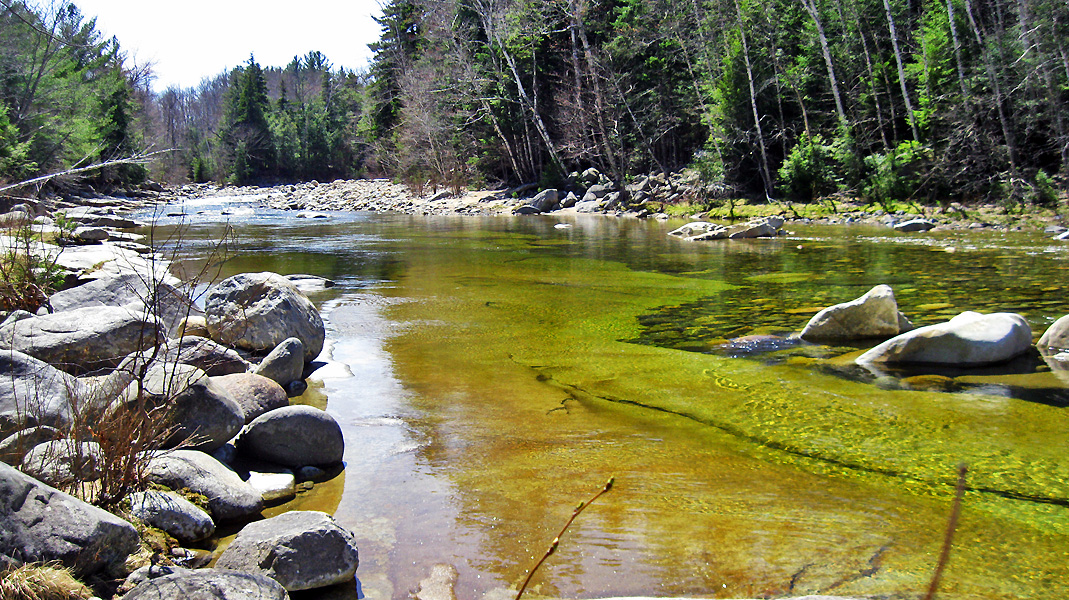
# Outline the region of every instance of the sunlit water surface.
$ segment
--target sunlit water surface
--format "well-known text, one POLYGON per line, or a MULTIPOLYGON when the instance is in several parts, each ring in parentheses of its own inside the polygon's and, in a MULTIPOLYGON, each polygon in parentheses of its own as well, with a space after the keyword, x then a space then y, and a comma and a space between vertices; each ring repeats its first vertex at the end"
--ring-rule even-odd
MULTIPOLYGON (((819 593, 914 599, 926 591, 943 539, 959 463, 969 465, 969 488, 941 589, 943 598, 1069 598, 1069 375, 1052 371, 1035 355, 989 371, 872 372, 853 366, 851 358, 867 346, 830 348, 788 340, 821 307, 855 298, 880 282, 893 285, 900 307, 918 326, 946 319, 964 310, 1021 312, 1038 334, 1069 309, 1069 248, 1035 234, 984 232, 897 234, 882 229, 800 227, 779 240, 688 243, 665 235, 675 224, 605 218, 429 218, 337 213, 319 221, 259 208, 254 198, 221 205, 209 201, 164 209, 153 234, 161 244, 180 227, 182 255, 202 258, 231 225, 236 235, 218 277, 249 271, 314 274, 332 279, 338 286, 312 296, 327 319, 332 364, 322 369, 301 401, 325 407, 342 425, 346 439, 345 472, 267 514, 298 508, 327 510, 356 533, 360 549, 359 583, 368 598, 406 598, 439 562, 458 570, 457 596, 465 600, 516 588, 576 507, 615 476, 615 487, 580 515, 532 582, 531 595, 571 597, 644 596, 768 597, 819 593)), ((356 597, 354 584, 315 597, 356 597)))

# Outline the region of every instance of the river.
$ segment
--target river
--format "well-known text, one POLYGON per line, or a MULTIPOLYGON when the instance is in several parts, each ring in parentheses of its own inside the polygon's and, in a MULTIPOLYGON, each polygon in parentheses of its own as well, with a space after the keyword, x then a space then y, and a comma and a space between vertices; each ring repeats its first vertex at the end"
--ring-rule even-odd
MULTIPOLYGON (((341 422, 346 439, 345 471, 273 512, 303 508, 326 509, 357 534, 361 556, 359 583, 367 598, 408 598, 437 563, 455 566, 458 598, 504 598, 519 585, 576 507, 614 477, 615 486, 580 515, 531 582, 530 597, 690 596, 748 598, 821 593, 896 598, 919 598, 928 586, 944 537, 959 463, 969 465, 968 488, 942 587, 943 598, 1069 598, 1069 378, 1031 355, 1008 366, 980 371, 869 372, 851 362, 864 347, 803 345, 789 339, 819 308, 858 297, 877 283, 892 285, 901 308, 918 326, 946 319, 964 310, 1020 312, 1038 335, 1069 310, 1069 247, 1037 234, 980 230, 905 234, 860 226, 824 227, 787 224, 791 234, 774 240, 687 243, 665 234, 679 224, 601 217, 432 217, 331 212, 328 219, 297 219, 290 213, 262 209, 251 196, 222 203, 208 199, 166 208, 154 232, 158 243, 177 247, 187 274, 203 266, 203 257, 232 226, 228 258, 211 277, 251 271, 316 274, 336 281, 336 287, 311 295, 327 320, 330 359, 300 401, 324 407, 341 422)), ((353 598, 359 592, 343 585, 332 597, 353 598)))

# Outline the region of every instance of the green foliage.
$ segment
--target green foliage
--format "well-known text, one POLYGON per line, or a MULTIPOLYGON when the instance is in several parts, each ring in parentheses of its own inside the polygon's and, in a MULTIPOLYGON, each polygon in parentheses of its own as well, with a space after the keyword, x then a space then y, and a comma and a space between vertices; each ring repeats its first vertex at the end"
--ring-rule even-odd
POLYGON ((1058 191, 1052 178, 1042 170, 1038 170, 1035 177, 1026 199, 1032 204, 1045 207, 1052 208, 1057 207, 1059 199, 1058 191))
POLYGON ((267 88, 262 69, 251 56, 245 66, 236 68, 231 72, 231 85, 227 94, 222 138, 229 158, 228 176, 234 183, 244 183, 273 174, 276 164, 272 134, 267 116, 271 108, 267 93, 267 88))
POLYGON ((833 147, 825 144, 820 134, 809 137, 803 136, 791 150, 778 172, 782 192, 790 199, 807 202, 834 192, 838 189, 833 158, 833 147))
POLYGON ((62 285, 64 278, 64 270, 56 264, 59 255, 54 250, 50 252, 41 246, 39 236, 33 233, 28 219, 5 232, 0 245, 0 311, 26 310, 34 312, 46 302, 48 297, 62 285))
POLYGON ((866 200, 888 206, 894 201, 907 200, 916 200, 925 193, 927 181, 925 174, 932 160, 932 148, 908 141, 900 144, 890 152, 873 154, 864 158, 868 174, 863 183, 863 194, 866 200))

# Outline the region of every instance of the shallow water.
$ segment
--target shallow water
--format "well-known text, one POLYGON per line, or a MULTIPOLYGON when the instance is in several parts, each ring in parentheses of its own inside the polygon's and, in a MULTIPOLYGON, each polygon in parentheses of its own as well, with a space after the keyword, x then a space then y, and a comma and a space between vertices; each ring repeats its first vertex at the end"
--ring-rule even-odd
MULTIPOLYGON (((827 348, 783 340, 823 306, 855 298, 880 282, 892 285, 902 310, 920 326, 965 310, 1021 312, 1038 334, 1069 309, 1066 287, 1069 250, 1038 235, 989 232, 904 235, 863 228, 800 228, 783 239, 689 244, 665 235, 670 224, 599 218, 571 219, 567 230, 548 218, 432 218, 334 214, 330 220, 303 220, 265 210, 238 211, 201 202, 184 237, 186 251, 200 254, 218 237, 227 218, 236 226, 235 255, 219 274, 265 270, 326 276, 340 285, 312 296, 326 316, 333 358, 350 369, 325 368, 305 400, 322 403, 342 423, 347 440, 345 473, 299 498, 295 506, 331 510, 360 540, 362 593, 375 598, 406 598, 437 562, 453 564, 459 572, 458 598, 472 598, 517 587, 575 508, 614 475, 615 487, 581 514, 531 583, 534 594, 574 597, 657 595, 756 597, 825 592, 914 599, 925 591, 943 538, 958 463, 969 464, 969 487, 941 598, 1066 597, 1069 590, 1069 481, 1067 383, 1032 356, 1008 368, 974 372, 871 373, 852 367, 851 347, 827 348)), ((333 591, 338 598, 357 595, 351 586, 333 591)))

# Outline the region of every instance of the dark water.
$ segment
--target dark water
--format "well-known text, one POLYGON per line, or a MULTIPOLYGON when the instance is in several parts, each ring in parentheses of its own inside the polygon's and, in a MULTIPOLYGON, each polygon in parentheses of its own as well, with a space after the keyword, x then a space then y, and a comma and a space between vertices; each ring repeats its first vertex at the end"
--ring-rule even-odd
POLYGON ((665 235, 675 224, 597 218, 568 220, 569 229, 548 218, 427 218, 338 214, 327 220, 304 220, 238 203, 223 207, 207 201, 183 207, 195 224, 183 231, 183 253, 199 257, 221 237, 226 221, 234 227, 233 255, 215 275, 252 271, 316 274, 336 280, 339 286, 313 297, 327 317, 335 365, 321 372, 303 401, 325 406, 343 425, 347 441, 345 473, 282 508, 314 508, 334 512, 360 539, 362 591, 370 598, 406 598, 437 562, 456 566, 460 598, 503 597, 516 588, 575 508, 614 475, 616 486, 580 516, 532 582, 532 595, 575 597, 694 595, 720 597, 768 597, 817 593, 915 599, 924 593, 940 549, 958 463, 969 464, 969 487, 941 598, 1067 597, 1069 590, 1069 480, 1067 382, 1033 355, 1005 368, 981 371, 872 373, 853 367, 851 357, 863 348, 814 346, 785 339, 823 306, 856 298, 878 283, 892 285, 901 308, 918 326, 944 320, 964 310, 1020 312, 1038 334, 1068 310, 1069 247, 1030 234, 985 232, 904 235, 863 228, 800 228, 784 239, 689 244, 665 235))

